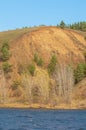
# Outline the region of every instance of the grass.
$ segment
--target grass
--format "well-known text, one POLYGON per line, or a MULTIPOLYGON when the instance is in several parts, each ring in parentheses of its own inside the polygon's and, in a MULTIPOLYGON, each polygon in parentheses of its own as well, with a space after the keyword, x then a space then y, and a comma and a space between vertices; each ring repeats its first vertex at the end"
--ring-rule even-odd
POLYGON ((24 34, 28 32, 30 32, 34 30, 38 29, 38 27, 33 27, 31 28, 25 28, 13 30, 3 31, 5 32, 0 32, 0 46, 1 46, 3 42, 8 41, 9 43, 14 40, 18 38, 19 37, 20 37, 24 34))
MULTIPOLYGON (((1 46, 3 42, 7 41, 10 42, 18 38, 19 37, 20 37, 24 34, 28 32, 34 31, 35 30, 39 28, 40 28, 40 26, 38 27, 33 27, 23 28, 19 29, 11 30, 0 32, 0 46, 1 46)), ((82 34, 82 35, 86 36, 86 33, 85 32, 81 32, 82 34)), ((77 32, 79 32, 78 30, 77 32)))

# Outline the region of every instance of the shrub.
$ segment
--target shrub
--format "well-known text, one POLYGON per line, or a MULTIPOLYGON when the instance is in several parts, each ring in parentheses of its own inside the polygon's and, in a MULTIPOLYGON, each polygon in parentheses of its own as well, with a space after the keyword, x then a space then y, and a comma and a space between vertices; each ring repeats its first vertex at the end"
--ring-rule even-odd
POLYGON ((38 56, 36 52, 34 55, 34 62, 38 63, 38 56))
POLYGON ((55 72, 55 68, 57 61, 57 59, 55 55, 54 54, 51 58, 50 62, 48 66, 48 72, 50 75, 53 74, 54 70, 55 72))
POLYGON ((1 55, 0 56, 1 60, 6 61, 9 59, 10 55, 9 50, 9 46, 7 42, 5 42, 2 46, 1 51, 1 55))
POLYGON ((85 41, 86 40, 86 36, 84 36, 85 41))
POLYGON ((85 63, 86 61, 86 50, 83 54, 85 59, 85 63))
POLYGON ((43 59, 38 57, 37 53, 34 54, 34 59, 35 63, 39 66, 43 66, 43 59))
POLYGON ((8 42, 4 42, 2 46, 2 49, 0 50, 3 50, 3 48, 7 48, 9 51, 9 47, 8 42))
POLYGON ((32 76, 34 76, 34 73, 36 68, 35 67, 35 63, 34 65, 33 63, 29 65, 28 68, 29 71, 32 76))
POLYGON ((22 73, 26 72, 27 67, 26 69, 25 66, 21 64, 18 66, 18 72, 21 76, 22 73))
POLYGON ((13 80, 13 83, 11 87, 12 87, 12 91, 13 90, 19 89, 18 88, 20 84, 20 81, 19 80, 15 80, 14 82, 13 80))
POLYGON ((44 59, 40 58, 37 63, 37 65, 42 67, 43 65, 43 60, 44 59))
POLYGON ((3 63, 3 67, 2 65, 4 73, 7 73, 12 71, 12 64, 11 66, 8 62, 4 62, 6 63, 3 63))
POLYGON ((78 64, 78 65, 74 72, 75 79, 75 83, 77 83, 83 79, 86 75, 86 64, 85 63, 82 63, 78 64))

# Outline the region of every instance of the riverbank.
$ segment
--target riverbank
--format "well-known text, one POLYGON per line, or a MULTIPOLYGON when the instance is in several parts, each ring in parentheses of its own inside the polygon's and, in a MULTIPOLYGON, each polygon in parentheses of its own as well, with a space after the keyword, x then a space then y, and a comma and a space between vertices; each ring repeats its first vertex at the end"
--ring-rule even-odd
POLYGON ((86 109, 86 106, 82 104, 83 105, 70 104, 66 104, 54 105, 56 106, 49 104, 40 104, 42 105, 38 104, 27 104, 15 103, 11 103, 9 104, 0 104, 0 108, 22 108, 31 109, 29 108, 36 109, 86 109))

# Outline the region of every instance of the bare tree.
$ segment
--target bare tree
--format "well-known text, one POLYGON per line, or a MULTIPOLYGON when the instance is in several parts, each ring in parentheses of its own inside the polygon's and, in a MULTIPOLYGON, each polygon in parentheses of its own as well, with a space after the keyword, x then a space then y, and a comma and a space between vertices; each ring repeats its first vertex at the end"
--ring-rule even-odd
POLYGON ((22 79, 21 83, 23 88, 25 92, 24 98, 26 102, 27 100, 29 104, 30 103, 32 102, 31 93, 31 89, 33 85, 33 80, 31 80, 31 78, 27 75, 22 75, 22 79))
POLYGON ((70 65, 62 64, 60 64, 56 66, 56 71, 55 69, 54 77, 56 81, 56 92, 58 96, 66 102, 69 102, 67 103, 71 102, 72 98, 72 91, 74 84, 73 69, 70 65))
POLYGON ((6 85, 7 87, 6 83, 6 79, 4 73, 2 69, 0 69, 0 97, 1 103, 4 103, 6 101, 7 97, 7 88, 6 85))

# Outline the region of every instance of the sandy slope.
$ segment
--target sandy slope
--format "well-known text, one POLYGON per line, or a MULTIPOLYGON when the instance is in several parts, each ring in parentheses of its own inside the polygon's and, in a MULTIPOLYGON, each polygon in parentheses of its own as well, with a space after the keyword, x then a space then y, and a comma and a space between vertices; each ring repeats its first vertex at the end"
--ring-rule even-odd
MULTIPOLYGON (((56 27, 39 27, 39 28, 28 31, 28 30, 17 37, 10 40, 10 47, 11 57, 9 60, 9 62, 13 65, 13 69, 10 75, 11 77, 12 78, 8 79, 7 83, 11 97, 12 99, 13 94, 15 95, 10 88, 10 86, 15 79, 20 79, 21 77, 18 73, 18 68, 21 64, 26 66, 27 65, 32 61, 35 53, 37 53, 40 58, 41 56, 44 61, 44 66, 46 66, 49 62, 52 55, 55 54, 57 57, 59 62, 72 63, 76 66, 77 64, 81 62, 85 62, 85 58, 84 57, 83 52, 86 51, 86 40, 84 39, 85 33, 68 29, 63 29, 56 27)), ((82 82, 79 86, 74 88, 73 97, 73 101, 71 105, 64 104, 64 103, 55 106, 51 106, 50 104, 45 105, 41 105, 41 106, 38 104, 25 105, 20 103, 14 103, 8 104, 10 103, 0 105, 0 107, 21 107, 30 108, 28 107, 39 108, 41 107, 50 108, 62 109, 61 108, 67 109, 86 108, 85 104, 86 100, 86 86, 85 88, 86 84, 85 83, 86 79, 82 81, 82 82), (82 98, 84 94, 84 99, 82 99, 82 98), (83 85, 84 83, 84 87, 83 85)), ((38 82, 38 78, 42 78, 46 79, 47 71, 45 70, 39 70, 41 69, 37 70, 40 72, 44 71, 44 75, 40 73, 42 75, 37 75, 34 77, 34 81, 38 82)), ((23 91, 20 87, 19 89, 17 92, 17 93, 21 91, 21 92, 23 96, 23 91)), ((18 98, 15 98, 15 102, 16 100, 18 98)), ((46 83, 47 84, 48 84, 47 80, 46 83)), ((39 85, 40 87, 42 86, 40 85, 39 85)), ((0 37, 2 34, 1 32, 1 34, 0 37)))
POLYGON ((55 27, 43 27, 41 28, 40 28, 31 32, 28 32, 22 36, 16 39, 12 45, 11 49, 12 53, 12 59, 14 62, 21 63, 26 63, 30 61, 33 57, 34 53, 38 53, 39 57, 40 56, 44 59, 45 63, 48 63, 51 56, 54 52, 58 57, 58 59, 62 60, 64 59, 68 62, 72 60, 75 63, 79 62, 84 60, 83 54, 83 50, 84 52, 86 48, 86 39, 85 41, 84 36, 79 33, 78 32, 67 29, 63 29, 55 27))

